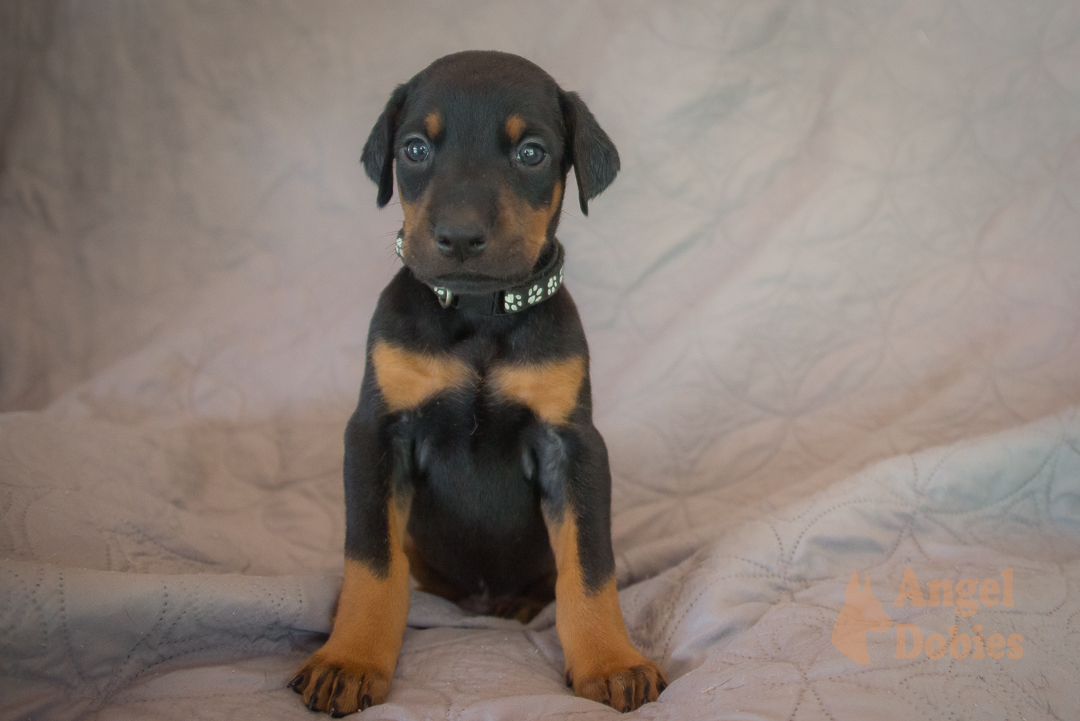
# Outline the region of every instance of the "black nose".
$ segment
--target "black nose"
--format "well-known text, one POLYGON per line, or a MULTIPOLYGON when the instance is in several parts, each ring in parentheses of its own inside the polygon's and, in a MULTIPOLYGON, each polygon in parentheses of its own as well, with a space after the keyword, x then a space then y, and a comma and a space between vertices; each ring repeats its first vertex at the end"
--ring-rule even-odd
POLYGON ((462 261, 478 256, 483 252, 487 244, 486 234, 482 226, 478 224, 447 224, 438 224, 434 229, 436 247, 445 256, 457 258, 462 261))

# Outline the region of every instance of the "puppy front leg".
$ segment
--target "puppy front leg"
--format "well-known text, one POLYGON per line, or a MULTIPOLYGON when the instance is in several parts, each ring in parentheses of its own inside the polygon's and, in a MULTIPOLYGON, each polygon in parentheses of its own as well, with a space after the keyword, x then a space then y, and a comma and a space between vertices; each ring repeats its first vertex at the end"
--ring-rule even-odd
POLYGON ((345 480, 347 525, 344 579, 331 634, 324 646, 312 655, 289 686, 302 695, 307 708, 340 717, 385 701, 404 635, 409 606, 409 566, 403 547, 410 499, 406 492, 392 488, 390 461, 374 425, 353 418, 346 432, 345 480))
POLYGON ((566 663, 566 682, 579 696, 603 703, 625 712, 655 700, 668 684, 661 669, 633 647, 623 621, 616 588, 614 562, 610 536, 610 478, 606 448, 598 431, 593 426, 565 428, 550 432, 540 451, 542 482, 547 497, 542 507, 557 565, 556 600, 556 624, 566 663))

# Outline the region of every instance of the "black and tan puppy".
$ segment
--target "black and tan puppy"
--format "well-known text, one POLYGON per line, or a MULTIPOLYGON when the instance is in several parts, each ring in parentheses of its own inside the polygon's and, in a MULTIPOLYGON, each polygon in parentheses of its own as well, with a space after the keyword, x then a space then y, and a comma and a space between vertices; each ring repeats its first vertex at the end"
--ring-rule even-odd
POLYGON ((628 711, 656 698, 667 684, 660 668, 633 648, 623 622, 616 591, 610 531, 610 477, 605 443, 592 423, 587 342, 574 303, 562 284, 563 249, 555 237, 568 171, 574 168, 582 207, 611 183, 620 167, 616 148, 577 95, 562 91, 547 73, 520 57, 496 52, 464 52, 440 59, 394 91, 363 149, 364 170, 377 183, 380 208, 392 198, 395 173, 405 221, 397 247, 405 265, 382 293, 369 330, 366 367, 358 406, 346 429, 344 472, 346 508, 345 574, 332 633, 290 684, 311 708, 340 717, 386 699, 407 621, 410 570, 422 587, 473 610, 526 620, 555 597, 557 630, 566 659, 565 678, 576 694, 628 711))

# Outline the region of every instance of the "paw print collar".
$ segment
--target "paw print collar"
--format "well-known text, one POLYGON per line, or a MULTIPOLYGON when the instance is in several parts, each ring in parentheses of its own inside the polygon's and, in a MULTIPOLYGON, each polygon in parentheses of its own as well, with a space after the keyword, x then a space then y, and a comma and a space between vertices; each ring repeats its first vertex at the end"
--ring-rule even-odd
MULTIPOLYGON (((540 303, 554 295, 562 285, 565 253, 562 244, 556 239, 554 243, 554 250, 547 262, 523 283, 504 289, 481 295, 465 295, 455 294, 445 287, 430 286, 443 308, 455 308, 461 311, 493 316, 517 313, 540 303)), ((397 253, 403 260, 402 245, 402 234, 399 230, 397 238, 397 253)))

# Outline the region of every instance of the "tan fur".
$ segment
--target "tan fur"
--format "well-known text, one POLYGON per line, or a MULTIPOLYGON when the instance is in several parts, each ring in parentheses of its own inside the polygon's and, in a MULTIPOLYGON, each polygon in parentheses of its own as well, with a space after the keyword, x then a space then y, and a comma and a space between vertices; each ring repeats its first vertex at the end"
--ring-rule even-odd
MULTIPOLYGON (((556 181, 552 191, 551 199, 547 205, 536 211, 532 211, 529 216, 529 239, 536 239, 543 235, 546 242, 547 230, 552 220, 559 209, 563 188, 561 181, 556 181)), ((544 243, 540 243, 541 249, 544 243)), ((536 253, 539 254, 539 248, 536 253)))
POLYGON ((391 411, 414 409, 437 393, 465 386, 475 380, 475 373, 466 363, 451 355, 434 356, 409 351, 379 340, 371 352, 377 383, 384 400, 391 411))
POLYGON ((391 557, 388 571, 384 576, 359 561, 346 558, 343 582, 330 637, 324 646, 310 657, 300 673, 306 677, 303 689, 304 703, 325 711, 335 710, 344 714, 359 710, 366 695, 368 705, 382 703, 387 695, 401 646, 409 608, 409 568, 402 541, 408 517, 408 499, 388 503, 389 536, 391 557))
POLYGON ((575 356, 566 359, 538 365, 503 365, 496 368, 491 375, 492 386, 498 395, 527 406, 544 422, 561 425, 567 421, 575 408, 586 370, 584 357, 575 356))
POLYGON ((503 236, 510 239, 519 239, 522 243, 522 254, 530 266, 535 264, 547 240, 547 231, 554 217, 558 211, 563 189, 561 181, 556 181, 550 201, 535 209, 525 200, 505 186, 500 187, 498 200, 499 208, 499 221, 503 236))
POLYGON ((566 663, 567 677, 577 695, 594 700, 609 703, 614 707, 626 711, 656 699, 666 682, 661 670, 633 647, 623 621, 614 576, 596 591, 586 589, 578 551, 577 522, 568 510, 561 521, 545 518, 558 570, 556 586, 556 624, 566 663))
POLYGON ((425 116, 424 120, 424 124, 429 139, 435 138, 440 132, 442 125, 442 121, 441 114, 437 111, 432 111, 425 116))
POLYGON ((520 116, 516 114, 512 114, 508 116, 505 125, 506 133, 511 142, 515 144, 519 141, 526 126, 525 120, 520 116))
POLYGON ((399 183, 398 188, 398 194, 403 212, 403 249, 406 253, 416 228, 425 229, 428 225, 428 211, 431 193, 430 189, 425 191, 416 202, 405 201, 399 183))

